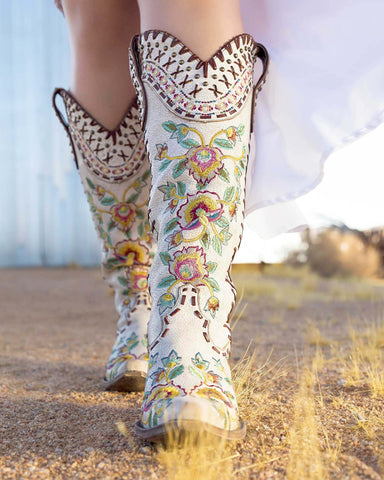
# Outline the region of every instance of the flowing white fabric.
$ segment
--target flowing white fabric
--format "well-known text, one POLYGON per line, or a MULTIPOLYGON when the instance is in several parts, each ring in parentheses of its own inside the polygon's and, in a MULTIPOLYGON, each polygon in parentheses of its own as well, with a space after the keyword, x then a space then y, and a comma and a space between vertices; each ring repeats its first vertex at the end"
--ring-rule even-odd
POLYGON ((375 128, 384 121, 384 31, 382 23, 384 16, 384 2, 380 0, 265 0, 241 0, 245 31, 252 34, 256 40, 266 46, 270 54, 270 67, 267 81, 258 99, 255 118, 255 142, 248 171, 246 206, 247 216, 246 223, 263 238, 270 238, 280 233, 300 230, 306 226, 306 219, 294 199, 312 190, 322 180, 324 162, 332 152, 375 128))

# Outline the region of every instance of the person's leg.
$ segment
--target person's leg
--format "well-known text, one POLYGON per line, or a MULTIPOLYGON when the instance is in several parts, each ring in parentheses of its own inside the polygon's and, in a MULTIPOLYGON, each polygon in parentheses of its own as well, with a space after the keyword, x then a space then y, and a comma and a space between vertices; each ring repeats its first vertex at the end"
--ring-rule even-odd
POLYGON ((149 276, 149 285, 153 305, 148 327, 149 367, 140 422, 136 426, 136 433, 143 438, 155 441, 168 435, 170 429, 207 432, 234 440, 243 438, 246 428, 240 418, 228 360, 231 346, 230 316, 235 302, 236 290, 230 279, 230 267, 242 235, 245 201, 245 182, 251 130, 254 94, 261 85, 253 85, 253 68, 258 57, 262 59, 266 69, 268 56, 265 49, 249 35, 243 33, 238 0, 200 1, 140 0, 143 33, 132 40, 130 55, 133 81, 137 89, 148 154, 150 159, 152 184, 149 202, 149 217, 158 245, 149 276))
POLYGON ((71 51, 71 63, 70 90, 76 98, 101 124, 110 129, 116 127, 136 95, 130 77, 129 68, 127 59, 128 47, 132 37, 140 30, 140 18, 138 6, 135 0, 63 0, 62 5, 69 32, 71 51))
POLYGON ((228 40, 237 35, 243 33, 243 24, 240 9, 240 0, 176 0, 138 0, 141 18, 141 31, 154 30, 161 30, 172 34, 184 43, 189 49, 203 60, 207 59, 228 40))

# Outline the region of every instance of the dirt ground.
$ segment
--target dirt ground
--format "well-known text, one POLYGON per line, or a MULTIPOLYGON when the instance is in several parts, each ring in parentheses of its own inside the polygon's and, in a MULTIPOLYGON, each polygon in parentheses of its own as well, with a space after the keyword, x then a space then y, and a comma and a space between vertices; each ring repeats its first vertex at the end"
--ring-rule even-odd
MULTIPOLYGON (((233 333, 232 365, 238 362, 253 338, 253 344, 249 352, 255 351, 255 363, 246 394, 240 398, 240 408, 249 428, 245 441, 230 447, 231 462, 227 469, 227 478, 276 479, 380 479, 384 472, 384 369, 382 359, 384 345, 383 284, 320 279, 311 274, 266 273, 238 268, 232 276, 244 295, 234 320, 238 320, 233 333), (307 390, 313 401, 313 409, 300 407, 299 389, 301 374, 315 359, 317 367, 314 383, 307 390), (351 327, 359 334, 360 356, 354 364, 354 349, 349 332, 351 327), (318 462, 321 472, 311 471, 303 478, 300 473, 318 462), (367 330, 376 321, 377 331, 367 330), (301 434, 308 446, 300 445, 301 434)), ((161 459, 157 448, 139 440, 133 434, 134 423, 139 417, 141 394, 104 392, 101 385, 105 364, 115 337, 116 315, 111 294, 102 280, 98 269, 67 268, 41 269, 0 269, 0 479, 154 479, 179 478, 161 459), (117 428, 119 422, 125 422, 126 434, 117 428)), ((206 477, 195 473, 194 479, 206 477)))

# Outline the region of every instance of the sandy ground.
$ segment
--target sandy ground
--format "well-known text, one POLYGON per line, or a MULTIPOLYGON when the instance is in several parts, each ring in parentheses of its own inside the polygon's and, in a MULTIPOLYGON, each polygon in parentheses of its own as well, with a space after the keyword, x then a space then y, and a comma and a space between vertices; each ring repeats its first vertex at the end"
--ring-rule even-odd
MULTIPOLYGON (((102 280, 98 269, 64 268, 60 269, 0 269, 0 479, 159 479, 172 478, 159 458, 156 448, 135 438, 132 429, 139 414, 141 394, 131 394, 104 392, 101 385, 104 365, 114 341, 116 316, 112 297, 102 280), (124 436, 117 430, 116 422, 125 422, 128 436, 124 436)), ((330 345, 336 342, 339 348, 348 344, 348 325, 363 331, 368 320, 380 317, 383 305, 383 286, 356 287, 343 282, 333 283, 324 280, 271 277, 261 279, 260 274, 243 271, 233 275, 238 284, 246 287, 243 303, 248 303, 234 331, 232 364, 238 361, 253 338, 256 351, 256 370, 270 357, 271 372, 261 375, 260 388, 248 397, 247 405, 241 406, 248 425, 248 434, 245 441, 231 448, 235 453, 230 478, 284 479, 292 453, 289 431, 293 421, 294 397, 297 390, 298 367, 313 354, 316 347, 309 339, 306 327, 309 317, 327 340, 321 347, 325 355, 331 358, 330 345), (355 296, 347 293, 357 288, 355 296)), ((354 414, 384 416, 383 396, 373 398, 364 382, 354 386, 344 383, 342 366, 331 360, 320 372, 316 395, 316 418, 319 428, 320 448, 327 460, 327 475, 333 479, 379 479, 384 470, 383 441, 384 424, 369 423, 370 431, 362 427, 354 414), (338 445, 340 450, 335 458, 329 460, 329 453, 338 445)))

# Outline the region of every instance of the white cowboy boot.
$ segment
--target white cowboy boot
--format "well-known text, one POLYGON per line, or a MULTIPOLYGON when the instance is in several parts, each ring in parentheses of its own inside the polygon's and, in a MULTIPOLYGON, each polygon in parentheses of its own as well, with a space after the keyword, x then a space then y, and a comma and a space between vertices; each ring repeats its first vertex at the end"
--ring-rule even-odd
POLYGON ((231 281, 229 271, 233 257, 239 245, 243 229, 245 182, 254 100, 265 80, 268 58, 265 48, 246 34, 239 35, 228 42, 207 61, 202 61, 176 38, 166 32, 150 31, 133 38, 130 50, 131 75, 138 94, 139 105, 151 167, 152 181, 149 206, 149 218, 159 244, 148 276, 153 305, 148 327, 149 367, 143 402, 141 420, 136 426, 136 433, 142 438, 154 441, 166 438, 170 427, 182 431, 205 431, 233 440, 241 439, 245 434, 245 426, 239 415, 228 362, 231 340, 230 315, 235 302, 235 288, 231 281), (257 57, 261 58, 264 69, 262 76, 254 88, 253 69, 257 57))
POLYGON ((146 152, 136 103, 129 108, 119 126, 113 131, 106 129, 87 112, 68 91, 56 88, 53 98, 54 108, 70 139, 75 159, 102 248, 102 276, 115 291, 115 304, 119 317, 117 325, 117 337, 107 364, 103 382, 106 389, 130 391, 143 390, 147 371, 148 360, 147 345, 147 323, 149 318, 151 303, 148 289, 147 276, 154 252, 154 244, 148 221, 148 203, 150 183, 150 168, 146 152), (65 105, 68 122, 56 107, 56 95, 61 95, 65 105))

